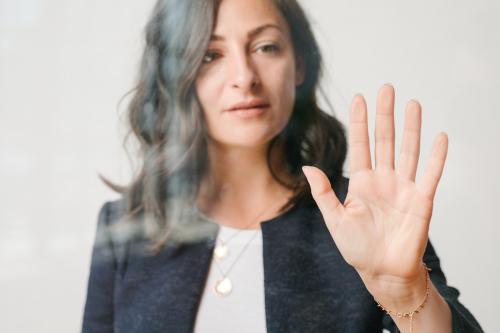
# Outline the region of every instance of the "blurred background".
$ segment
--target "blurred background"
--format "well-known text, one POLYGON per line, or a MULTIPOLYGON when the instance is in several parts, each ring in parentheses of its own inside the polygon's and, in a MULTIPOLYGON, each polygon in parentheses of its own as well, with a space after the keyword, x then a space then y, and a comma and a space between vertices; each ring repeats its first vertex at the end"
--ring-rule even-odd
MULTIPOLYGON (((129 181, 132 169, 122 144, 126 129, 123 114, 127 103, 118 104, 121 97, 133 86, 143 43, 143 27, 155 1, 37 0, 0 0, 0 332, 78 332, 80 328, 98 209, 104 202, 119 197, 100 182, 98 172, 123 185, 129 181)), ((432 141, 439 131, 448 132, 450 144, 447 164, 437 193, 430 235, 449 283, 461 291, 460 299, 476 317, 486 332, 500 332, 498 319, 500 231, 499 207, 500 189, 500 130, 500 110, 497 100, 500 90, 500 2, 493 0, 454 0, 406 2, 394 0, 368 1, 302 0, 303 5, 313 22, 326 62, 325 91, 337 116, 346 124, 350 100, 355 93, 362 93, 367 98, 373 131, 374 102, 378 88, 387 81, 396 87, 396 125, 398 135, 402 131, 404 106, 409 99, 418 99, 423 107, 423 123, 420 174, 429 156, 432 141)))

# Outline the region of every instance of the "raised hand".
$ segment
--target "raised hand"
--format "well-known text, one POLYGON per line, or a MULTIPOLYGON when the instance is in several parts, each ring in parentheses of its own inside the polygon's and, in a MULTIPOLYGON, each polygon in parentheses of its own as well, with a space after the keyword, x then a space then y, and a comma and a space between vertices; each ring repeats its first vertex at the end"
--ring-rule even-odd
POLYGON ((381 298, 385 292, 397 293, 399 287, 403 290, 406 286, 426 283, 422 258, 427 244, 429 225, 432 213, 434 195, 444 167, 447 151, 447 136, 443 132, 437 136, 433 145, 432 154, 421 179, 415 182, 420 146, 421 108, 418 102, 412 100, 407 104, 403 142, 398 165, 394 166, 394 144, 395 140, 394 119, 394 88, 385 84, 379 91, 377 102, 375 138, 375 167, 372 167, 367 123, 367 108, 364 98, 359 95, 355 96, 351 105, 349 138, 350 158, 350 177, 348 193, 345 202, 341 204, 333 191, 326 175, 319 168, 305 166, 303 170, 311 187, 312 194, 321 212, 329 231, 344 259, 356 269, 372 294, 380 294, 381 298))

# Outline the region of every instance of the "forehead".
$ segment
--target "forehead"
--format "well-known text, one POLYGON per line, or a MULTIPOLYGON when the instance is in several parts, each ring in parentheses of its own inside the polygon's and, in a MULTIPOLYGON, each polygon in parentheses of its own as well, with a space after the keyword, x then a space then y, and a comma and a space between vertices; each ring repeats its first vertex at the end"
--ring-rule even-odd
POLYGON ((288 26, 285 20, 279 11, 270 0, 222 0, 219 7, 214 29, 212 35, 212 40, 221 40, 227 35, 240 35, 250 38, 260 33, 266 32, 279 33, 286 35, 289 33, 288 26))

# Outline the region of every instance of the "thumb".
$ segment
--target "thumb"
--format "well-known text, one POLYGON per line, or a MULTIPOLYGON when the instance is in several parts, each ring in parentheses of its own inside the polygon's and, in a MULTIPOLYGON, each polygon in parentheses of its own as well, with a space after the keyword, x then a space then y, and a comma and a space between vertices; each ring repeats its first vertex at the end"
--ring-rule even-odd
POLYGON ((329 180, 325 173, 318 168, 310 166, 303 166, 302 169, 311 188, 311 193, 320 210, 327 225, 334 227, 334 223, 338 220, 343 211, 343 206, 338 199, 332 188, 329 180))

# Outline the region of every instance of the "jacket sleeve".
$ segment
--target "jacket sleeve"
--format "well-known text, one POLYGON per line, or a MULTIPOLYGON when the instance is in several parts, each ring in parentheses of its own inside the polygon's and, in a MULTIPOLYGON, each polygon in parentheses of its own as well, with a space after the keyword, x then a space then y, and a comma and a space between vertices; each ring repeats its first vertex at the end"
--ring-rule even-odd
POLYGON ((109 228, 112 217, 112 202, 106 202, 100 209, 92 252, 86 299, 84 310, 82 328, 82 333, 104 333, 113 332, 113 306, 114 282, 116 267, 116 260, 109 228))
MULTIPOLYGON (((452 333, 479 333, 484 332, 472 314, 462 305, 458 299, 460 294, 457 288, 447 285, 446 278, 440 266, 440 261, 430 241, 429 240, 423 259, 427 266, 433 270, 429 271, 431 280, 441 295, 449 305, 452 317, 452 333)), ((383 327, 387 329, 392 333, 400 333, 391 317, 385 313, 383 321, 383 327)))

